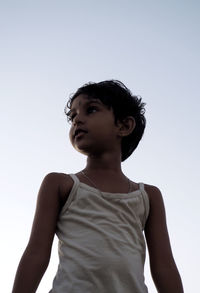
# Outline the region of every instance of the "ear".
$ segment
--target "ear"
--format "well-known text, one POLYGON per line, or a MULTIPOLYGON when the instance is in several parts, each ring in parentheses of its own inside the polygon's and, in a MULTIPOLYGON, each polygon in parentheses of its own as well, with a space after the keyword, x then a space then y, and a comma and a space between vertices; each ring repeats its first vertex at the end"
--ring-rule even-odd
POLYGON ((133 131, 136 125, 135 119, 131 116, 128 116, 121 121, 118 120, 117 124, 119 128, 118 127, 119 131, 118 129, 118 134, 120 137, 124 137, 130 135, 133 131))

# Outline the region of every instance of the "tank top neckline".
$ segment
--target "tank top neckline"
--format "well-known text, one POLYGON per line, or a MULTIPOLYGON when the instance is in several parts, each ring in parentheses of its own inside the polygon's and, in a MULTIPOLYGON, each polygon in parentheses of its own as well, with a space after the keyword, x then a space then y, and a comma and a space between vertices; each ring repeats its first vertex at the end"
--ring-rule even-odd
POLYGON ((142 193, 141 192, 141 188, 142 190, 143 183, 138 183, 139 185, 139 189, 137 189, 137 190, 125 193, 123 193, 115 192, 117 193, 111 192, 102 191, 94 187, 79 180, 78 176, 74 174, 70 174, 70 176, 76 180, 79 185, 80 186, 86 189, 94 192, 99 194, 100 192, 103 195, 110 197, 115 196, 121 196, 130 197, 134 195, 142 193))

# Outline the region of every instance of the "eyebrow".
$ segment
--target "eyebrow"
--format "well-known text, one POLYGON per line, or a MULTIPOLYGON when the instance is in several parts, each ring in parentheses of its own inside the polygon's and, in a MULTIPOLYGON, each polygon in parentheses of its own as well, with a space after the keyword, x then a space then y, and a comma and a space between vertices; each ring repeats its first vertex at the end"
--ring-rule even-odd
MULTIPOLYGON (((84 106, 88 106, 89 104, 96 103, 102 106, 102 104, 99 99, 91 99, 87 101, 84 105, 84 106)), ((75 108, 71 108, 69 112, 70 112, 70 113, 75 111, 75 108)))

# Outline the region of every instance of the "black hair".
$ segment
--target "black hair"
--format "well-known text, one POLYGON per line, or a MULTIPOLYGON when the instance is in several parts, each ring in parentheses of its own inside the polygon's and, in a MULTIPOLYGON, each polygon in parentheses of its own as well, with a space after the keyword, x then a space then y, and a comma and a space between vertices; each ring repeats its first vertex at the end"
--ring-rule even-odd
POLYGON ((115 123, 124 119, 128 116, 134 117, 136 125, 132 133, 127 136, 122 138, 121 147, 121 162, 127 159, 137 147, 143 135, 146 124, 146 120, 144 115, 145 111, 145 103, 143 103, 141 97, 136 96, 132 94, 130 90, 121 82, 117 80, 107 80, 98 83, 90 82, 84 85, 77 90, 69 99, 64 111, 68 118, 69 114, 66 108, 71 109, 71 106, 74 99, 81 94, 85 95, 89 98, 93 98, 98 99, 105 105, 109 108, 112 108, 115 118, 115 123))

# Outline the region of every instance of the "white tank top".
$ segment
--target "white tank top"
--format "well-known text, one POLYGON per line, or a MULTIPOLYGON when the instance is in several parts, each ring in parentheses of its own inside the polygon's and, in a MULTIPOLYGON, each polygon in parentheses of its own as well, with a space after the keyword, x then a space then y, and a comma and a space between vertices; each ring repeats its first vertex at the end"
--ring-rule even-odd
POLYGON ((149 200, 143 183, 139 183, 139 189, 129 193, 115 193, 101 192, 97 189, 79 181, 78 177, 73 174, 69 174, 75 182, 73 186, 66 202, 62 209, 58 220, 56 233, 59 239, 59 263, 58 270, 53 282, 53 289, 48 293, 137 293, 144 293, 148 292, 147 288, 144 282, 145 242, 143 232, 149 211, 149 200))

